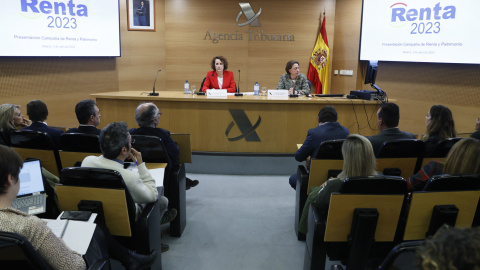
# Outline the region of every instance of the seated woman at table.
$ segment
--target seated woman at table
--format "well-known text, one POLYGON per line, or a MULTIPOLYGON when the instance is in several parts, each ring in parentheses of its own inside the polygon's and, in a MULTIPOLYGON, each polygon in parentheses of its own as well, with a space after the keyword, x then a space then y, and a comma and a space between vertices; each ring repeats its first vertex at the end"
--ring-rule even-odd
POLYGON ((480 160, 478 157, 478 153, 480 153, 480 141, 473 138, 465 138, 456 143, 450 150, 444 163, 437 161, 431 161, 423 167, 420 171, 413 175, 407 180, 408 188, 411 191, 417 191, 422 190, 429 179, 434 175, 447 174, 476 174, 480 173, 480 160))
POLYGON ((376 161, 372 146, 369 140, 363 136, 356 134, 352 134, 347 137, 342 146, 342 154, 344 161, 342 172, 335 178, 327 180, 325 183, 318 187, 312 187, 305 203, 299 225, 299 232, 306 234, 307 230, 308 216, 309 208, 311 203, 321 208, 323 214, 327 215, 328 211, 331 194, 340 190, 344 179, 354 177, 377 175, 375 169, 376 165, 376 161))
POLYGON ((427 157, 431 155, 436 145, 441 141, 450 138, 456 137, 457 135, 455 128, 453 117, 450 109, 442 105, 433 105, 427 114, 426 119, 426 135, 422 138, 425 142, 425 156, 427 157))
POLYGON ((232 93, 236 93, 236 86, 233 72, 227 71, 228 67, 228 62, 226 58, 222 56, 215 56, 211 62, 211 67, 213 71, 208 72, 201 91, 205 92, 210 89, 227 89, 227 92, 232 93))
POLYGON ((303 94, 305 95, 310 94, 310 87, 306 75, 300 73, 299 63, 294 60, 290 60, 292 61, 287 62, 285 69, 286 73, 282 75, 276 89, 283 90, 289 90, 289 94, 303 94))
MULTIPOLYGON (((15 209, 11 205, 19 192, 20 184, 19 174, 24 162, 15 151, 5 146, 0 145, 0 231, 20 234, 26 238, 40 255, 52 269, 86 269, 86 264, 81 255, 71 250, 65 243, 53 233, 43 220, 15 209)), ((105 237, 110 257, 119 261, 124 265, 126 269, 142 269, 151 265, 155 260, 157 253, 155 250, 149 255, 141 255, 128 250, 122 246, 109 234, 107 229, 99 226, 105 237)))

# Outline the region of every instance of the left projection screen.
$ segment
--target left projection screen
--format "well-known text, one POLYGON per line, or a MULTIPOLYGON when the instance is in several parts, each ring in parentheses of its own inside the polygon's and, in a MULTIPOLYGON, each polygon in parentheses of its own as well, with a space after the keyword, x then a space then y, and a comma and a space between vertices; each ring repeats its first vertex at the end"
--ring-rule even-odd
POLYGON ((0 56, 61 56, 84 57, 117 57, 121 56, 120 39, 119 0, 8 0, 3 2, 0 11, 0 22, 2 26, 0 30, 0 56))

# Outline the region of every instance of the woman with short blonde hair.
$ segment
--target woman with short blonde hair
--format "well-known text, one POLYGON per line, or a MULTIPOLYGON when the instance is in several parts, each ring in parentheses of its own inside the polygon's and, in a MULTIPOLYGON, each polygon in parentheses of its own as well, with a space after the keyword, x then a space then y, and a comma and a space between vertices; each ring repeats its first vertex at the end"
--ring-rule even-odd
POLYGON ((323 213, 327 215, 331 194, 334 192, 339 192, 345 178, 376 175, 377 173, 375 170, 376 164, 376 160, 371 142, 363 136, 356 134, 352 134, 347 137, 342 146, 342 154, 344 161, 342 172, 336 178, 327 180, 326 182, 319 187, 312 187, 305 204, 299 224, 299 232, 306 234, 307 230, 308 213, 310 204, 312 203, 321 208, 323 213))
POLYGON ((445 163, 437 161, 431 161, 424 166, 420 171, 410 177, 407 181, 409 191, 422 190, 425 185, 430 178, 435 175, 446 174, 476 174, 480 173, 480 160, 478 156, 480 152, 480 141, 473 138, 465 138, 456 143, 451 149, 448 154, 445 163))
POLYGON ((4 132, 7 131, 16 129, 18 127, 24 127, 29 126, 32 122, 24 117, 21 113, 19 105, 9 104, 2 104, 0 107, 0 131, 4 132))

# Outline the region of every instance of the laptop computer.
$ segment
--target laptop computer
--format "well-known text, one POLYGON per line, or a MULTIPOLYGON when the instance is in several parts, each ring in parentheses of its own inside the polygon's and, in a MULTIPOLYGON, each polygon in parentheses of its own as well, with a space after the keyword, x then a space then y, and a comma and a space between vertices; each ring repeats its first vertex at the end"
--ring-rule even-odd
POLYGON ((16 199, 12 203, 12 207, 28 214, 40 214, 46 212, 46 194, 43 180, 43 176, 40 161, 39 159, 32 159, 24 162, 23 167, 20 172, 19 177, 20 185, 19 192, 16 199))

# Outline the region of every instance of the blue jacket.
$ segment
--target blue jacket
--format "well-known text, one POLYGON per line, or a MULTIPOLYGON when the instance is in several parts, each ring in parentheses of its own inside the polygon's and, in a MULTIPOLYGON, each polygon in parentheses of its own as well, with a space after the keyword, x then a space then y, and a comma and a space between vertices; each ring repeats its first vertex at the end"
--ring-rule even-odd
POLYGON ((60 139, 60 135, 63 134, 63 131, 58 129, 51 128, 42 122, 34 122, 29 126, 21 129, 23 130, 27 130, 44 132, 48 134, 52 140, 53 144, 57 147, 58 150, 60 139))
POLYGON ((307 136, 301 148, 297 151, 295 155, 295 159, 300 162, 304 161, 309 156, 313 156, 320 145, 323 141, 339 139, 345 139, 349 134, 348 129, 342 126, 337 122, 328 122, 322 125, 308 130, 307 136))

